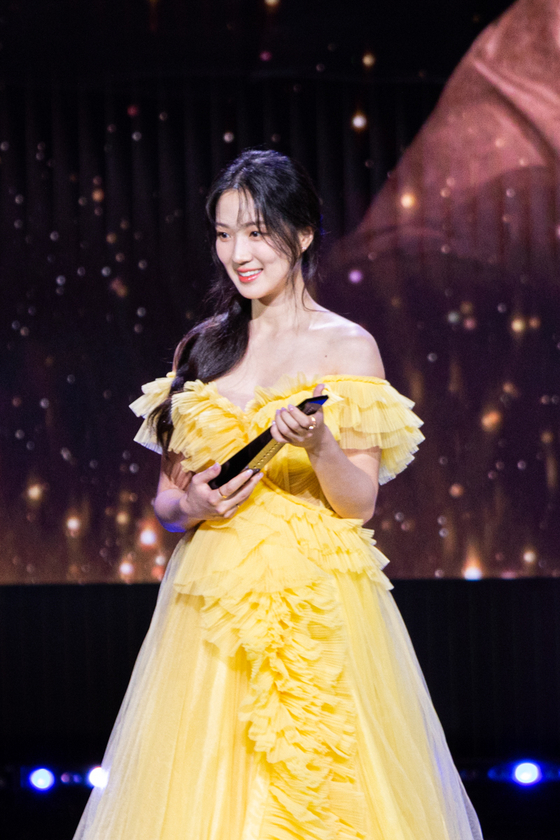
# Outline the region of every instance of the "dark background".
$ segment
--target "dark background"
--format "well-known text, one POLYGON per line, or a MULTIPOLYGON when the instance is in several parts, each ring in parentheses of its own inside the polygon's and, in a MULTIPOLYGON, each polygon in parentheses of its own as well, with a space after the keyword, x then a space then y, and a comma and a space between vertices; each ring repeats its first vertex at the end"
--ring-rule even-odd
POLYGON ((392 384, 416 398, 427 436, 413 467, 383 490, 374 524, 379 545, 391 557, 390 576, 433 579, 396 582, 395 592, 459 769, 480 816, 486 840, 556 840, 559 821, 556 781, 525 790, 487 779, 487 768, 528 756, 559 765, 559 581, 545 580, 560 573, 557 491, 551 478, 557 463, 558 410, 557 304, 537 281, 525 292, 540 324, 520 345, 495 305, 504 301, 511 313, 515 295, 492 284, 461 288, 443 310, 428 289, 411 284, 407 312, 388 313, 377 289, 340 278, 333 255, 340 240, 351 234, 432 111, 447 80, 474 40, 510 3, 454 0, 341 2, 225 2, 36 0, 3 4, 0 23, 0 582, 18 585, 0 587, 0 832, 11 840, 70 839, 89 791, 80 784, 58 787, 45 797, 25 789, 25 769, 41 764, 80 774, 100 760, 157 596, 156 586, 113 587, 103 583, 159 580, 173 541, 154 524, 150 504, 158 469, 157 458, 131 442, 138 424, 127 408, 144 382, 167 373, 175 344, 197 315, 212 272, 202 213, 205 193, 215 173, 246 146, 263 145, 294 155, 309 168, 323 198, 325 229, 322 300, 369 327, 379 340, 392 384), (448 407, 442 376, 427 357, 435 348, 442 359, 452 344, 462 374, 485 392, 494 360, 511 361, 518 378, 496 403, 506 414, 503 430, 489 438, 481 434, 481 399, 448 407), (435 579, 466 576, 469 569, 488 577, 545 579, 468 581, 435 579), (427 386, 417 394, 408 385, 420 375, 427 386), (364 131, 351 126, 357 113, 368 119, 364 131), (154 531, 155 543, 143 547, 140 538, 154 531), (88 587, 23 584, 97 583, 88 587), (475 313, 478 329, 463 326, 475 313))
POLYGON ((380 548, 391 558, 391 577, 527 576, 560 574, 557 477, 557 437, 560 396, 556 344, 557 312, 537 286, 528 291, 531 311, 538 324, 521 346, 495 305, 514 307, 514 294, 488 285, 457 292, 453 300, 436 301, 426 288, 411 285, 406 314, 386 306, 379 285, 357 284, 331 270, 330 255, 342 238, 352 232, 434 107, 446 81, 477 35, 510 4, 503 2, 289 2, 186 2, 182 0, 95 2, 34 2, 5 4, 0 25, 0 348, 0 583, 158 581, 174 541, 154 521, 150 502, 158 470, 157 458, 131 442, 138 424, 126 405, 140 394, 140 384, 167 373, 175 344, 199 313, 212 272, 203 219, 204 196, 216 172, 244 148, 260 144, 294 155, 308 167, 323 199, 325 234, 319 299, 370 329, 378 339, 391 383, 416 400, 427 438, 412 469, 383 490, 373 523, 380 548), (475 393, 461 404, 446 401, 441 364, 449 351, 475 393), (501 433, 480 430, 486 391, 497 388, 496 404, 509 411, 501 433), (511 392, 502 393, 486 365, 495 358, 506 370, 509 358, 519 360, 511 392), (352 124, 356 114, 367 118, 363 130, 352 124), (473 311, 479 316, 475 331, 466 326, 473 311), (410 387, 421 376, 423 389, 410 387))
MULTIPOLYGON (((560 580, 537 579, 508 581, 417 580, 397 582, 394 595, 405 620, 458 769, 479 816, 485 840, 557 840, 560 821, 560 710, 560 580), (520 788, 506 779, 489 780, 490 768, 507 768, 512 762, 529 759, 541 761, 550 778, 536 787, 520 788)), ((11 840, 71 840, 90 790, 80 780, 101 758, 155 603, 157 587, 147 584, 124 586, 97 584, 85 586, 13 586, 0 588, 0 835, 11 840), (46 793, 38 793, 25 784, 30 769, 41 765, 54 769, 58 784, 46 793), (77 774, 80 783, 60 783, 62 774, 77 774)))

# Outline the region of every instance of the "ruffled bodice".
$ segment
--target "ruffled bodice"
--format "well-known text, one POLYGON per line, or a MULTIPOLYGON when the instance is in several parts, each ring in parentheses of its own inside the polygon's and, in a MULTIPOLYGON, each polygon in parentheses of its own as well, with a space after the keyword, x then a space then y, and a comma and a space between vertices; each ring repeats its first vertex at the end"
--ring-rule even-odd
MULTIPOLYGON (((222 462, 268 427, 274 419, 275 411, 290 402, 296 404, 309 397, 318 382, 324 382, 329 399, 324 408, 325 421, 344 450, 365 450, 377 447, 381 449, 380 484, 389 481, 409 464, 423 438, 420 428, 422 421, 411 411, 413 403, 399 393, 385 380, 374 377, 362 377, 336 374, 320 377, 294 376, 285 375, 275 386, 268 388, 256 387, 254 399, 243 410, 221 394, 215 383, 204 383, 199 380, 185 383, 183 390, 172 396, 172 417, 174 428, 169 447, 171 451, 185 455, 184 468, 195 472, 205 469, 216 461, 222 462)), ((277 454, 265 469, 268 479, 293 495, 302 497, 316 480, 304 449, 287 445, 277 454)), ((130 405, 133 411, 146 419, 135 438, 136 442, 160 452, 148 415, 168 396, 174 374, 143 386, 144 395, 130 405)))

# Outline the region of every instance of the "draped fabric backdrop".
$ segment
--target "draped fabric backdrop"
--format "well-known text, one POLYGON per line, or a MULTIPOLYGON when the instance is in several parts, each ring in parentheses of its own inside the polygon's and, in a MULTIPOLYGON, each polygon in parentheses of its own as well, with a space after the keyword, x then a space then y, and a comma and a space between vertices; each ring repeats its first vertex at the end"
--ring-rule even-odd
MULTIPOLYGON (((380 548, 390 556, 392 577, 560 575, 557 456, 560 403, 560 338, 558 294, 558 146, 548 139, 542 123, 554 133, 558 49, 553 2, 524 0, 513 7, 513 20, 523 32, 531 11, 534 55, 548 49, 538 80, 529 65, 513 81, 507 37, 494 63, 483 63, 511 18, 484 32, 453 78, 435 114, 397 167, 397 162, 435 106, 443 80, 429 73, 376 73, 374 54, 362 48, 356 72, 328 72, 338 44, 329 42, 313 72, 274 64, 275 49, 259 36, 259 71, 237 67, 161 72, 107 73, 73 79, 58 66, 26 75, 15 52, 0 91, 0 347, 0 583, 159 580, 174 542, 154 521, 151 505, 159 465, 156 457, 131 442, 138 424, 126 405, 140 394, 140 384, 168 372, 175 344, 198 315, 213 272, 204 223, 204 197, 215 173, 244 148, 261 144, 293 155, 309 169, 323 199, 325 238, 320 300, 369 328, 378 339, 391 383, 415 399, 427 436, 413 468, 383 490, 373 524, 380 548), (478 158, 451 118, 454 107, 463 108, 498 157, 523 140, 516 170, 478 158), (481 176, 462 182, 462 171, 476 160, 481 176), (477 90, 469 71, 486 80, 477 90)), ((140 22, 158 39, 158 3, 143 4, 140 22)), ((282 38, 304 37, 293 12, 282 38)), ((55 61, 63 62, 65 44, 61 37, 55 61)), ((255 32, 270 32, 257 15, 255 32)), ((117 3, 122 12, 140 3, 117 3)))

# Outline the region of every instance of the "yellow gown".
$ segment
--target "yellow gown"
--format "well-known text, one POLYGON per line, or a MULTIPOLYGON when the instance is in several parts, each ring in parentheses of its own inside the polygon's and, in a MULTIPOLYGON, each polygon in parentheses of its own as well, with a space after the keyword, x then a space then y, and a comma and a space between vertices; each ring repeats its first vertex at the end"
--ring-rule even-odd
MULTIPOLYGON (((105 788, 93 790, 74 840, 470 840, 482 838, 478 821, 455 768, 405 628, 382 570, 387 561, 359 521, 340 518, 329 508, 304 450, 287 444, 269 464, 254 493, 231 519, 205 522, 179 542, 162 583, 153 620, 140 653, 103 762, 109 778, 105 788)), ((184 454, 184 469, 198 471, 226 458, 270 425, 276 409, 310 396, 317 381, 325 382, 330 399, 325 406, 325 421, 344 449, 382 448, 380 482, 390 480, 408 464, 423 437, 412 403, 379 378, 334 375, 315 379, 300 375, 283 378, 274 388, 259 388, 244 411, 222 396, 214 383, 189 382, 173 397, 171 450, 184 454)), ((145 417, 168 395, 172 375, 147 384, 132 410, 145 417)), ((158 447, 146 421, 135 439, 153 449, 158 447)))

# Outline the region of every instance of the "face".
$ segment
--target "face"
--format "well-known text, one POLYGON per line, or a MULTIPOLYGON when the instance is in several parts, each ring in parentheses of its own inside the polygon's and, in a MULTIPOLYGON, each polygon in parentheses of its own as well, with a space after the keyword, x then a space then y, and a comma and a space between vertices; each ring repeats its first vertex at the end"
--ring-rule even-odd
MULTIPOLYGON (((289 280, 291 266, 287 257, 277 251, 263 229, 259 228, 252 198, 233 189, 222 194, 216 206, 216 249, 217 255, 237 289, 245 298, 262 300, 273 299, 285 289, 289 280)), ((303 240, 302 247, 306 247, 303 240)))

